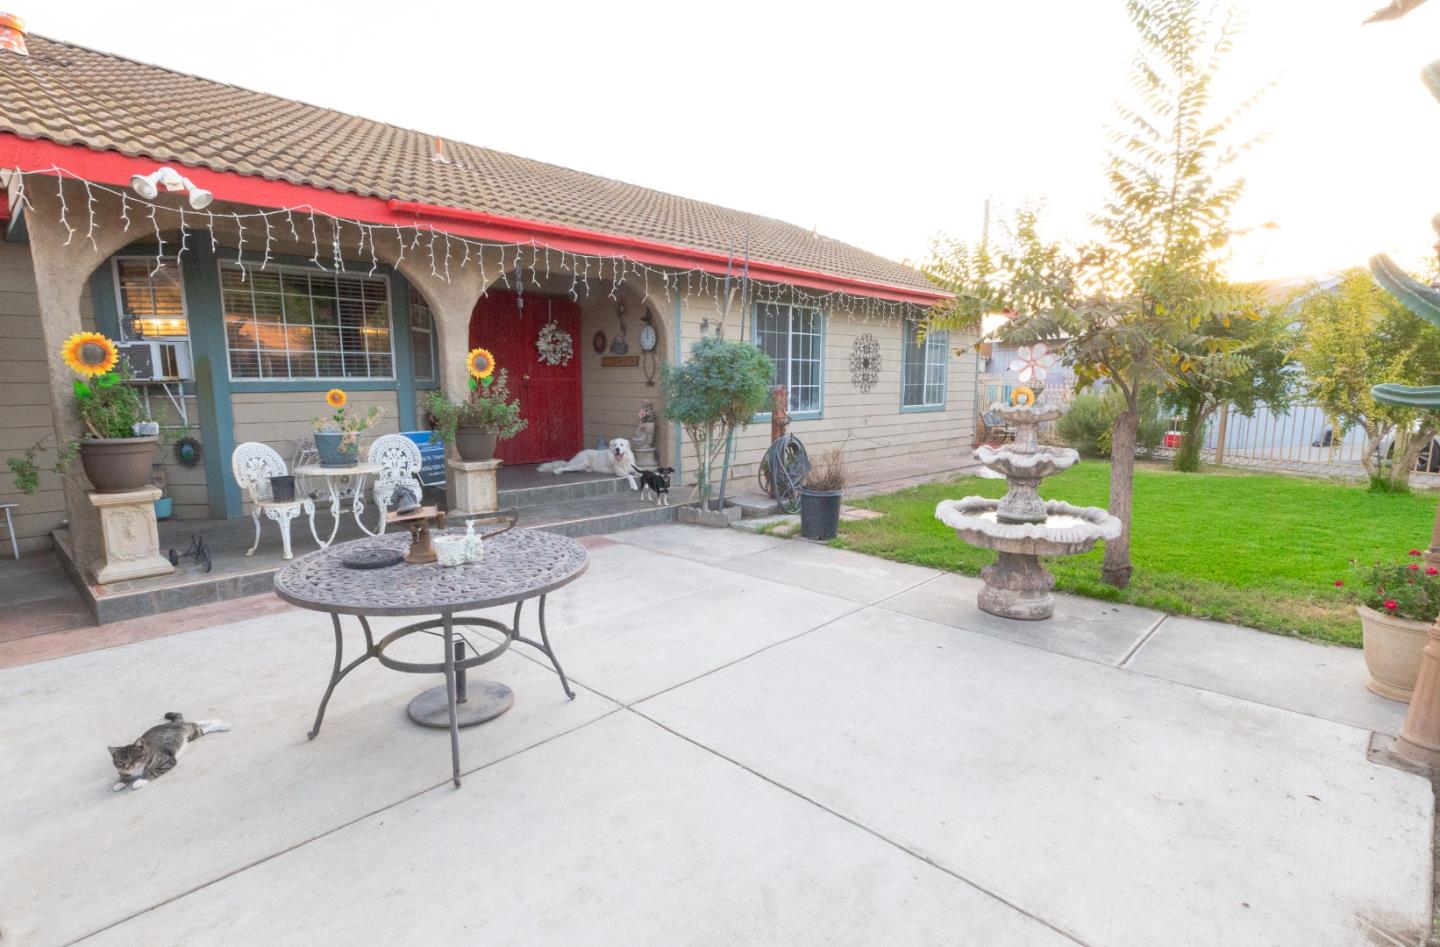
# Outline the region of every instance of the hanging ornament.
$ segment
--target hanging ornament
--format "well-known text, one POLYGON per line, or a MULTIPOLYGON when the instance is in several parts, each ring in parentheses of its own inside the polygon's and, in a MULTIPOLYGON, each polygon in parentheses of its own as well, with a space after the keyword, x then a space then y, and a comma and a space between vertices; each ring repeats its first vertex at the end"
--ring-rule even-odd
POLYGON ((880 345, 872 333, 864 333, 855 339, 850 357, 850 365, 852 384, 863 393, 869 393, 877 383, 881 365, 880 345))
POLYGON ((536 342, 536 346, 540 361, 546 365, 557 366, 568 365, 574 354, 574 348, 572 336, 552 320, 540 329, 536 342))

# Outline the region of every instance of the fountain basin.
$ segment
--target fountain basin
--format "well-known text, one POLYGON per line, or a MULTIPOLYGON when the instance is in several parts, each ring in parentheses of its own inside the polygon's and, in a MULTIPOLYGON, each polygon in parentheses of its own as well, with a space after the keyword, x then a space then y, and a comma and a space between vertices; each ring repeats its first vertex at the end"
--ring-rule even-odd
POLYGON ((1014 453, 1006 447, 995 448, 988 445, 982 445, 975 448, 974 457, 983 465, 1003 474, 1008 478, 1020 478, 1030 480, 1037 480, 1068 469, 1080 461, 1078 452, 1070 448, 1039 447, 1034 453, 1024 454, 1014 453))
POLYGON ((956 500, 944 500, 937 504, 935 515, 938 520, 956 530, 958 536, 969 544, 1004 552, 1028 555, 1071 555, 1086 552, 1099 540, 1117 538, 1121 530, 1121 521, 1104 510, 1093 507, 1078 507, 1062 501, 1044 501, 1045 521, 1030 523, 1005 523, 998 520, 999 499, 972 496, 956 500))
POLYGON ((1079 507, 1060 501, 1041 501, 1045 515, 1043 521, 1015 523, 1002 522, 997 513, 1002 500, 974 496, 939 502, 935 512, 936 519, 955 529, 960 539, 972 545, 997 550, 997 561, 981 570, 983 585, 976 599, 980 609, 1002 617, 1023 620, 1043 620, 1054 615, 1053 576, 1041 565, 1039 556, 1073 555, 1090 550, 1098 540, 1118 538, 1122 527, 1119 520, 1101 508, 1079 507))

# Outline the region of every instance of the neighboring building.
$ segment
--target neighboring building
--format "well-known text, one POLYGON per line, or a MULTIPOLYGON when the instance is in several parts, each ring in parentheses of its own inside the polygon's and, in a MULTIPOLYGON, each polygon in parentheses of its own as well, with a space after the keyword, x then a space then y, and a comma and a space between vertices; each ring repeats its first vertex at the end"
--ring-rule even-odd
MULTIPOLYGON (((58 342, 75 330, 96 328, 148 357, 157 380, 145 392, 170 426, 182 417, 203 447, 201 464, 184 468, 166 451, 168 489, 179 517, 236 517, 245 513, 229 464, 236 443, 264 440, 288 458, 324 409, 324 390, 343 386, 360 409, 375 403, 386 410, 379 432, 422 428, 418 404, 429 389, 464 390, 463 353, 476 342, 495 352, 532 425, 499 455, 512 465, 565 457, 604 438, 632 435, 642 398, 663 412, 658 372, 719 325, 730 292, 725 337, 753 340, 773 356, 790 391, 793 430, 813 449, 849 439, 848 455, 863 470, 957 467, 974 431, 975 359, 939 332, 916 344, 915 323, 943 295, 914 270, 796 226, 195 77, 32 35, 26 53, 0 47, 0 229, 0 458, 75 433, 58 342), (567 366, 547 366, 536 358, 536 335, 552 319, 571 334, 575 355, 567 366), (188 178, 188 189, 143 200, 130 185, 165 165, 188 178), (641 350, 642 325, 654 329, 654 350, 641 350), (196 209, 193 194, 213 193, 213 203, 196 209)), ((40 549, 62 519, 84 515, 82 486, 48 475, 36 496, 17 496, 8 477, 0 481, 0 500, 18 500, 21 544, 40 549)), ((770 426, 761 419, 739 439, 734 474, 750 478, 768 443, 770 426)), ((674 424, 663 422, 660 456, 692 481, 696 462, 674 424)))

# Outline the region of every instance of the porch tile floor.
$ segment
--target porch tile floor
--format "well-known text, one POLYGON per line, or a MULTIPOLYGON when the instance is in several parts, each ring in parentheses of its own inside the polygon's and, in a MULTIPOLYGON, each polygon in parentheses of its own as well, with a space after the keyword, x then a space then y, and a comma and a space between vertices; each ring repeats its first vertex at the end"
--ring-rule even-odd
MULTIPOLYGON (((482 670, 515 688, 515 708, 491 723, 462 731, 463 788, 449 788, 447 733, 409 724, 404 703, 430 682, 366 664, 339 686, 318 739, 304 739, 330 665, 331 630, 325 617, 289 609, 221 616, 194 630, 0 670, 0 744, 24 771, 0 783, 0 940, 22 944, 446 943, 941 943, 1022 945, 1419 944, 1429 930, 1433 801, 1429 781, 1366 761, 1369 729, 1397 730, 1404 708, 1368 700, 1359 653, 1067 599, 1048 625, 987 623, 966 608, 967 580, 743 531, 667 525, 592 540, 590 573, 552 598, 550 634, 579 695, 568 702, 544 660, 518 646, 482 670), (203 738, 171 773, 143 791, 113 794, 105 745, 132 738, 167 710, 227 719, 235 729, 203 738)), ((404 645, 417 658, 435 646, 412 637, 404 645)))

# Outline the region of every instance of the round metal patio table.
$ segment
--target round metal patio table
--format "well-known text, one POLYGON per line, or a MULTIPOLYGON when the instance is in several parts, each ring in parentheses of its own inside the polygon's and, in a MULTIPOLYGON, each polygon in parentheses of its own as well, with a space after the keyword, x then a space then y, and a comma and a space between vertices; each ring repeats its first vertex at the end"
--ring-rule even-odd
POLYGON ((378 531, 372 531, 364 523, 362 517, 366 506, 364 496, 367 478, 381 471, 381 465, 365 462, 359 462, 342 467, 332 467, 319 464, 308 464, 295 467, 294 474, 300 477, 323 480, 329 500, 332 519, 332 529, 328 539, 322 539, 315 533, 312 519, 312 532, 323 550, 332 544, 338 532, 342 513, 342 499, 340 481, 347 481, 353 493, 349 498, 353 517, 357 526, 368 536, 382 535, 386 530, 385 509, 380 506, 380 521, 378 531))
MULTIPOLYGON (((485 541, 480 561, 459 567, 404 563, 377 569, 352 569, 341 564, 346 556, 364 550, 406 552, 411 539, 407 533, 395 533, 338 544, 291 561, 276 574, 275 594, 292 605, 331 614, 335 640, 334 665, 308 738, 317 737, 329 701, 338 683, 357 666, 373 658, 388 668, 408 673, 444 673, 444 688, 432 688, 411 701, 410 714, 418 722, 436 725, 422 718, 443 709, 451 738, 453 782, 460 787, 458 727, 491 719, 509 708, 514 695, 506 685, 486 681, 464 683, 463 671, 493 661, 517 641, 543 652, 553 664, 567 698, 575 698, 549 640, 545 622, 546 595, 579 578, 589 565, 585 548, 570 538, 532 529, 513 529, 485 541), (401 660, 384 653, 393 642, 421 631, 443 638, 442 662, 425 663, 401 660), (457 625, 477 626, 502 632, 504 639, 485 652, 457 659, 457 625), (364 636, 365 651, 348 663, 344 663, 341 615, 357 616, 364 636), (440 616, 403 626, 376 641, 369 626, 368 616, 440 616), (538 597, 539 642, 519 634, 524 602, 538 597), (511 604, 515 605, 512 623, 456 614, 511 604), (457 674, 462 687, 476 694, 473 707, 469 696, 457 697, 457 674)), ((465 535, 463 530, 436 531, 435 536, 465 535)))

